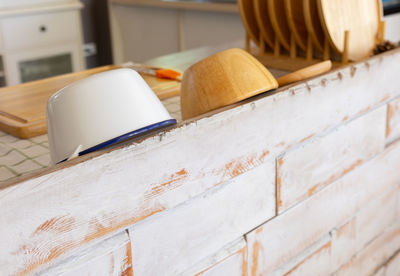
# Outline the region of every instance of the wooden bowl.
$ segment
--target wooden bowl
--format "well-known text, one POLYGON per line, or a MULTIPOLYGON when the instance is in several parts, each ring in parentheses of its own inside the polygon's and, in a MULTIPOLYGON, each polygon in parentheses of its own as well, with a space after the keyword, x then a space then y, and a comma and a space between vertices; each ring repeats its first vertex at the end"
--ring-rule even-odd
POLYGON ((223 51, 204 59, 188 68, 184 73, 181 88, 181 111, 183 119, 188 119, 237 102, 261 93, 278 87, 278 83, 269 71, 256 59, 244 50, 234 48, 223 51))

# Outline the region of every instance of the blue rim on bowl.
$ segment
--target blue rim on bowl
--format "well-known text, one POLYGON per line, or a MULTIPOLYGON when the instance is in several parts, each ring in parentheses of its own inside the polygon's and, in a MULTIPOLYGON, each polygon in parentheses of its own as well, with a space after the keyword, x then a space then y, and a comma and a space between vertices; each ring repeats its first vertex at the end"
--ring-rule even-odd
MULTIPOLYGON (((79 153, 79 157, 80 156, 99 150, 116 143, 132 138, 149 131, 161 128, 167 126, 172 125, 177 123, 177 119, 170 119, 163 121, 150 125, 144 127, 130 132, 109 140, 92 147, 80 152, 79 153)), ((64 162, 65 161, 69 159, 65 159, 63 160, 58 162, 57 164, 64 162)))

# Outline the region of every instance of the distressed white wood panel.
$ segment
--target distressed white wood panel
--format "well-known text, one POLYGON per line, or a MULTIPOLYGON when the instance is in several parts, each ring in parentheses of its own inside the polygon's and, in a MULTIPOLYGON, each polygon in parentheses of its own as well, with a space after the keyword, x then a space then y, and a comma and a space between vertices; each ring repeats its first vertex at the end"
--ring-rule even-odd
POLYGON ((102 276, 111 275, 115 276, 124 275, 132 275, 131 243, 127 231, 123 231, 123 232, 105 240, 100 243, 85 249, 43 272, 39 275, 49 276, 58 275, 66 276, 85 275, 102 276))
POLYGON ((385 271, 384 267, 380 269, 373 275, 376 276, 385 276, 385 271))
POLYGON ((245 263, 243 262, 244 258, 244 253, 245 252, 241 251, 229 257, 225 260, 223 262, 219 263, 212 267, 196 275, 209 276, 219 276, 223 275, 236 276, 246 276, 245 272, 248 268, 244 266, 245 263))
POLYGON ((385 266, 385 276, 399 275, 400 273, 400 252, 398 252, 393 256, 391 258, 385 266))
POLYGON ((384 233, 368 244, 366 248, 355 256, 353 258, 350 262, 342 267, 334 276, 342 276, 349 275, 347 276, 362 275, 370 275, 379 270, 379 268, 387 262, 391 256, 392 256, 397 252, 400 247, 400 224, 399 222, 386 229, 384 233))
POLYGON ((397 199, 396 214, 396 219, 399 220, 400 220, 400 183, 399 185, 397 195, 397 199))
POLYGON ((352 219, 336 229, 331 232, 332 238, 332 253, 331 268, 331 272, 335 272, 337 270, 345 264, 349 262, 356 253, 357 252, 356 247, 356 239, 357 235, 356 230, 356 219, 354 216, 352 219))
POLYGON ((322 276, 325 275, 329 275, 331 269, 330 265, 331 257, 331 252, 332 244, 330 241, 325 244, 319 248, 309 256, 297 265, 287 273, 286 272, 285 276, 295 276, 293 275, 300 276, 302 275, 307 276, 312 275, 316 276, 318 275, 322 276))
MULTIPOLYGON (((327 248, 329 253, 329 254, 323 254, 323 257, 318 264, 314 266, 312 276, 323 272, 324 270, 328 275, 329 264, 330 254, 330 248, 332 246, 327 244, 331 243, 331 237, 328 235, 326 235, 316 242, 286 263, 279 267, 279 268, 268 274, 268 276, 296 275, 305 273, 314 260, 319 258, 321 251, 325 252, 327 248)), ((253 266, 251 270, 247 270, 249 275, 258 275, 256 269, 257 266, 253 266)), ((253 247, 253 250, 257 250, 257 248, 253 247)), ((254 234, 254 232, 249 234, 250 235, 254 234)), ((310 274, 310 270, 308 273, 310 274)))
POLYGON ((241 175, 233 180, 175 208, 164 212, 148 220, 133 226, 129 231, 132 242, 132 258, 134 266, 134 274, 141 275, 173 275, 183 272, 196 263, 210 255, 210 252, 216 252, 225 245, 248 232, 275 215, 275 162, 272 158, 271 161, 253 170, 241 175))
POLYGON ((361 209, 356 218, 356 234, 357 232, 356 245, 357 251, 361 251, 370 241, 379 235, 387 228, 396 221, 397 188, 396 185, 393 190, 387 192, 382 195, 377 193, 378 198, 369 203, 368 205, 361 209))
POLYGON ((190 276, 194 275, 211 276, 213 275, 218 276, 222 275, 237 276, 245 276, 247 271, 247 246, 246 242, 242 236, 240 239, 234 242, 229 244, 214 254, 206 258, 188 270, 181 274, 183 276, 185 275, 190 276))
POLYGON ((400 142, 394 144, 383 153, 362 165, 308 199, 273 219, 254 231, 256 233, 247 236, 248 246, 248 252, 252 255, 249 259, 249 269, 254 270, 257 274, 267 274, 273 271, 307 248, 325 234, 335 227, 344 223, 357 211, 378 194, 392 190, 398 185, 400 177, 400 142))
POLYGON ((387 135, 388 142, 391 142, 399 138, 400 138, 400 98, 397 98, 389 103, 388 105, 387 124, 387 131, 386 135, 387 135))
POLYGON ((384 150, 385 145, 386 119, 386 105, 371 112, 337 128, 321 137, 317 136, 312 138, 293 150, 286 152, 278 161, 277 173, 278 185, 278 211, 280 213, 313 194, 362 163, 384 150))
POLYGON ((235 177, 264 163, 267 155, 274 156, 310 136, 339 124, 344 120, 362 113, 399 94, 399 80, 396 71, 400 65, 400 52, 396 50, 364 62, 291 87, 282 88, 279 92, 268 97, 264 95, 254 98, 249 102, 215 115, 184 124, 174 129, 122 148, 98 152, 47 170, 29 179, 24 179, 0 189, 0 224, 9 226, 0 228, 0 243, 3 249, 0 253, 0 271, 5 274, 34 272, 46 268, 56 259, 70 255, 92 242, 97 242, 153 214, 173 207, 217 185, 235 177))

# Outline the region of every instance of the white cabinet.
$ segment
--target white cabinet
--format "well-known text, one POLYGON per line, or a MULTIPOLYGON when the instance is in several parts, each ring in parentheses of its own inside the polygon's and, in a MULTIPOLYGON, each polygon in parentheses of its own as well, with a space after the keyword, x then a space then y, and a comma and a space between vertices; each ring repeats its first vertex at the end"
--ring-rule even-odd
POLYGON ((20 83, 71 72, 80 71, 84 69, 82 46, 82 31, 80 15, 80 11, 82 4, 78 1, 51 1, 56 4, 14 7, 11 14, 9 9, 0 9, 0 53, 2 57, 6 82, 7 85, 15 85, 20 83))
POLYGON ((79 55, 81 49, 72 43, 73 44, 67 44, 56 47, 43 47, 27 52, 28 51, 15 52, 5 55, 3 59, 6 66, 6 71, 7 85, 15 85, 19 83, 41 79, 51 76, 74 72, 83 70, 80 65, 79 55))
POLYGON ((112 43, 114 63, 122 63, 128 61, 142 62, 155 57, 180 51, 206 46, 212 46, 239 40, 244 40, 245 32, 237 8, 234 4, 191 3, 183 2, 153 1, 125 1, 109 0, 111 24, 112 43), (216 9, 212 10, 215 5, 216 9))
POLYGON ((214 46, 225 43, 244 39, 245 33, 239 14, 235 13, 208 12, 192 10, 186 10, 182 12, 182 27, 184 48, 189 49, 208 46, 214 46))
POLYGON ((3 18, 1 26, 1 30, 3 34, 4 44, 4 48, 7 50, 19 50, 29 48, 42 47, 46 47, 50 45, 59 45, 65 42, 73 42, 79 40, 79 25, 76 23, 79 21, 78 14, 73 11, 61 11, 42 14, 38 14, 3 18))

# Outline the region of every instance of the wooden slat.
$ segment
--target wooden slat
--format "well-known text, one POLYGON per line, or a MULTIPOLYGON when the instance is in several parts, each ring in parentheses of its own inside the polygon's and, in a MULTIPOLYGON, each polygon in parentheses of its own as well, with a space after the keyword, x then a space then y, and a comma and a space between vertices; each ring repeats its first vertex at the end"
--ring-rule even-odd
POLYGON ((132 240, 132 260, 135 265, 133 274, 142 275, 162 275, 166 271, 171 275, 176 275, 185 271, 193 264, 200 261, 230 242, 242 236, 250 230, 275 216, 275 159, 271 159, 265 164, 235 178, 231 181, 200 196, 183 205, 158 215, 156 219, 151 219, 129 229, 130 236, 132 240), (154 265, 154 260, 157 260, 157 265, 154 265))
MULTIPOLYGON (((400 177, 400 142, 397 142, 373 159, 329 186, 309 199, 273 219, 251 233, 247 237, 249 251, 253 255, 249 257, 249 269, 254 269, 257 275, 267 275, 306 249, 336 226, 343 224, 350 219, 358 211, 368 207, 368 203, 374 200, 377 195, 384 195, 397 190, 400 177), (298 237, 301 232, 301 238, 298 237)), ((379 223, 371 227, 365 222, 366 230, 360 231, 359 244, 367 241, 379 228, 379 223)), ((393 202, 389 202, 388 208, 393 207, 393 202)), ((393 213, 389 215, 389 219, 393 219, 393 213)), ((379 219, 385 222, 385 217, 379 219)), ((368 273, 362 273, 361 275, 368 275, 368 273)))
POLYGON ((61 275, 63 276, 88 275, 104 276, 113 275, 118 276, 122 275, 131 276, 133 275, 131 250, 131 243, 127 231, 124 231, 95 245, 86 248, 82 248, 78 253, 70 257, 40 273, 40 275, 45 276, 61 275))

